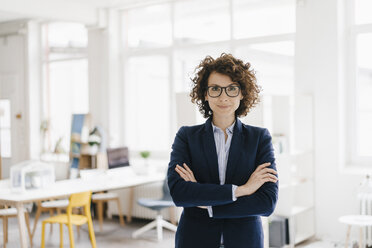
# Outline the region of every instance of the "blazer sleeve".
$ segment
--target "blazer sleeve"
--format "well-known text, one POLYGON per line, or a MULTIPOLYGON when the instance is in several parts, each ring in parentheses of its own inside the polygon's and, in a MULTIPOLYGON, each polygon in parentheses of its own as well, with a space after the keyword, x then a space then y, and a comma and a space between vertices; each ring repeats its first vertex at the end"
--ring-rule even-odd
POLYGON ((175 170, 176 164, 181 165, 185 163, 190 166, 190 152, 188 146, 186 127, 181 127, 176 136, 173 144, 167 176, 170 193, 176 206, 188 207, 221 205, 233 202, 232 195, 232 185, 204 184, 184 181, 175 170))
MULTIPOLYGON (((239 218, 253 216, 268 216, 272 214, 275 208, 277 202, 278 194, 278 183, 266 182, 253 194, 248 196, 239 197, 235 202, 220 206, 213 206, 213 218, 239 218)), ((273 146, 272 148, 271 136, 268 130, 264 129, 261 136, 258 147, 256 162, 256 166, 267 162, 271 162, 270 168, 276 169, 273 146)))

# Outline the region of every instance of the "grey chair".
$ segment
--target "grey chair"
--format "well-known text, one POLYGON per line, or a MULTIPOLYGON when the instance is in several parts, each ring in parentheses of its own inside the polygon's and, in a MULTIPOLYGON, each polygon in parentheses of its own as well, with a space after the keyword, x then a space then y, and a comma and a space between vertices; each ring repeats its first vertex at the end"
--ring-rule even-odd
POLYGON ((148 208, 157 212, 157 215, 156 219, 143 227, 133 232, 132 237, 135 238, 153 228, 157 227, 157 238, 159 242, 163 239, 163 235, 162 231, 163 227, 175 232, 177 230, 177 226, 170 223, 164 220, 161 214, 161 210, 166 209, 164 208, 174 207, 175 205, 171 197, 167 183, 166 178, 163 183, 162 191, 163 189, 163 195, 161 199, 155 199, 141 198, 137 200, 137 203, 142 206, 148 208))

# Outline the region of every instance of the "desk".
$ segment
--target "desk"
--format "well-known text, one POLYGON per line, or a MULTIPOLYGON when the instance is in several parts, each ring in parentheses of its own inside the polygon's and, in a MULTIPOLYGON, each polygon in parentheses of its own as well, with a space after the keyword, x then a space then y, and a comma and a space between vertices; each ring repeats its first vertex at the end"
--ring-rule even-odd
POLYGON ((110 170, 90 178, 86 179, 75 179, 58 181, 46 189, 40 189, 30 190, 20 193, 14 193, 11 189, 9 180, 0 180, 0 204, 10 205, 16 207, 18 211, 18 222, 22 248, 28 248, 27 242, 26 227, 24 213, 24 204, 42 200, 46 200, 52 198, 60 198, 67 197, 72 194, 87 191, 98 192, 108 190, 128 188, 141 185, 162 181, 166 178, 164 173, 159 173, 148 175, 136 175, 129 166, 110 170))

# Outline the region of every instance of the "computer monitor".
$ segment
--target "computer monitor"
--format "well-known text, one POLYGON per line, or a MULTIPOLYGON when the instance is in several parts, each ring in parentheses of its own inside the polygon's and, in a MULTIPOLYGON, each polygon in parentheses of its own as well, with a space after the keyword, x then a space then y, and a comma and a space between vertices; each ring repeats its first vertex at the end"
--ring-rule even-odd
POLYGON ((128 147, 121 147, 117 148, 108 148, 107 151, 108 165, 108 169, 111 169, 121 167, 129 166, 129 156, 128 147))

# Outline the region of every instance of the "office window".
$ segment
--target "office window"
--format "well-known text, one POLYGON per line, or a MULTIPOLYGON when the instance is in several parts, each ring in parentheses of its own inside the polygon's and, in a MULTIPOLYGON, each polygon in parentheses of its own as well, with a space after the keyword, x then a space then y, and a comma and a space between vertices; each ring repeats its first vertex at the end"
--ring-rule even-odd
POLYGON ((125 126, 126 144, 133 150, 145 150, 156 151, 169 149, 170 124, 169 105, 170 107, 169 90, 169 67, 167 57, 159 55, 151 56, 131 57, 127 62, 128 66, 127 69, 125 89, 128 93, 125 98, 126 113, 125 126))
POLYGON ((288 33, 295 33, 295 24, 296 6, 294 0, 265 0, 261 1, 253 0, 233 0, 233 6, 234 38, 238 39, 261 36, 267 36, 288 33))
POLYGON ((372 46, 371 48, 372 40, 372 33, 368 33, 358 34, 356 38, 356 60, 357 64, 356 91, 356 115, 357 145, 356 156, 372 156, 372 145, 371 141, 372 137, 372 104, 371 100, 372 92, 372 46))
POLYGON ((263 94, 284 95, 289 94, 293 94, 294 84, 294 41, 284 41, 282 42, 274 42, 254 44, 246 46, 241 46, 236 49, 235 55, 245 61, 249 61, 252 67, 256 72, 257 82, 263 87, 263 94))
POLYGON ((354 18, 347 18, 352 22, 349 23, 351 28, 350 51, 350 58, 347 65, 351 74, 347 96, 350 101, 347 102, 348 110, 348 124, 347 129, 348 145, 347 150, 349 153, 347 157, 349 163, 359 165, 370 165, 372 161, 372 146, 371 142, 372 136, 372 131, 370 127, 372 126, 372 104, 371 100, 372 90, 372 49, 371 45, 372 41, 372 18, 369 11, 372 7, 371 1, 365 0, 353 0, 349 9, 349 13, 354 18))
POLYGON ((0 146, 1 150, 0 151, 1 157, 11 158, 11 116, 10 112, 11 112, 10 104, 10 100, 4 99, 0 99, 0 142, 1 140, 0 146))
POLYGON ((174 54, 174 76, 175 80, 174 82, 175 92, 190 92, 192 84, 191 78, 194 77, 194 71, 197 65, 208 55, 212 56, 214 58, 220 56, 222 52, 227 52, 225 53, 231 52, 227 45, 218 46, 214 45, 198 48, 181 49, 177 49, 174 54))
MULTIPOLYGON (((128 43, 129 47, 140 47, 145 48, 169 46, 172 41, 170 9, 170 5, 155 5, 128 11, 128 15, 123 24, 128 26, 128 43)), ((123 37, 125 39, 127 38, 123 37)))
POLYGON ((44 121, 48 121, 49 127, 43 141, 43 150, 47 152, 53 152, 58 144, 63 151, 68 152, 70 147, 70 138, 71 118, 73 113, 86 113, 89 111, 88 102, 88 64, 86 52, 87 42, 87 31, 83 24, 67 23, 48 23, 43 26, 43 53, 44 61, 43 66, 44 80, 43 84, 44 92, 43 109, 44 121))
MULTIPOLYGON (((152 149, 166 151, 170 149, 177 129, 176 99, 187 100, 186 96, 189 91, 195 68, 208 54, 215 58, 224 53, 230 53, 250 63, 257 72, 259 84, 264 88, 263 94, 293 94, 294 79, 293 72, 295 25, 295 0, 205 0, 201 1, 191 0, 189 1, 177 1, 124 11, 122 20, 124 73, 125 97, 125 142, 133 150, 152 149), (145 91, 156 92, 157 100, 151 95, 146 95, 145 91), (151 107, 139 99, 150 99, 151 107), (157 131, 146 131, 145 122, 148 129, 157 131), (159 87, 152 89, 154 83, 159 87)), ((205 121, 200 114, 196 113, 197 117, 189 116, 198 123, 205 121)))
POLYGON ((210 42, 225 40, 230 40, 230 27, 229 2, 226 0, 211 0, 199 1, 193 0, 191 1, 181 1, 175 3, 175 21, 174 25, 175 39, 178 44, 184 44, 210 42))
POLYGON ((372 1, 370 0, 355 0, 355 9, 354 7, 355 24, 359 25, 360 24, 368 24, 372 23, 372 17, 371 13, 372 7, 372 1))

